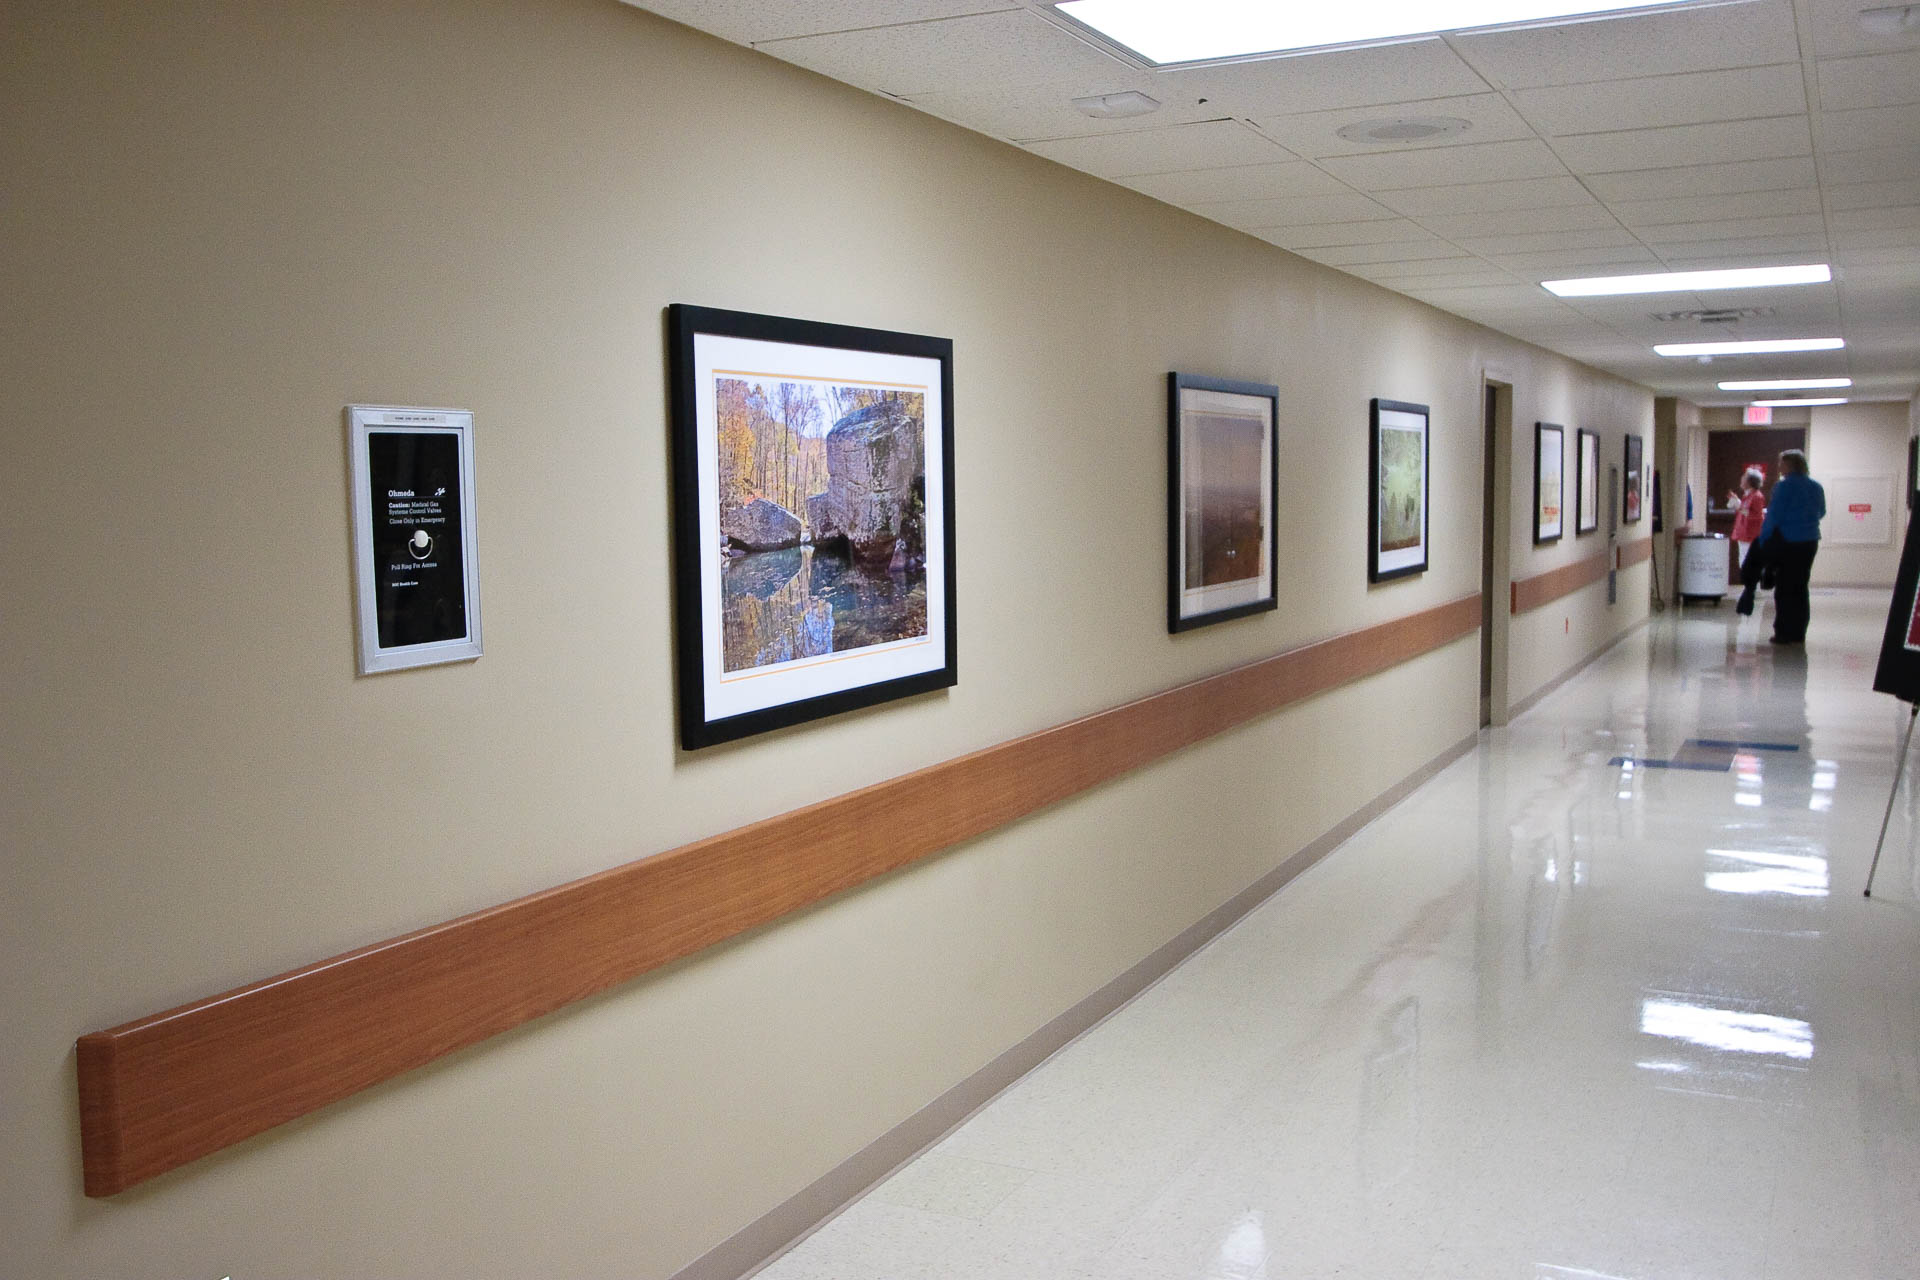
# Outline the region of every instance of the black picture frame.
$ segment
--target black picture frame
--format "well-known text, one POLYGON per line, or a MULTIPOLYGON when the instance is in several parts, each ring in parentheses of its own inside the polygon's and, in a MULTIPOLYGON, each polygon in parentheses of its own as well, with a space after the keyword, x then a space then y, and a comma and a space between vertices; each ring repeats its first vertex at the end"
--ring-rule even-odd
POLYGON ((1273 385, 1171 372, 1168 376, 1168 630, 1176 633, 1277 609, 1278 414, 1279 388, 1273 385), (1249 546, 1258 547, 1259 561, 1248 575, 1228 577, 1243 566, 1249 546))
POLYGON ((1920 488, 1920 436, 1909 437, 1907 448, 1907 476, 1906 509, 1912 510, 1915 504, 1916 490, 1920 488))
POLYGON ((1370 401, 1368 576, 1373 584, 1425 573, 1430 566, 1430 406, 1377 398, 1370 401), (1405 513, 1404 501, 1412 495, 1404 493, 1409 441, 1387 439, 1388 431, 1402 437, 1417 434, 1418 482, 1418 519, 1405 513), (1395 496, 1382 501, 1390 479, 1394 480, 1395 496), (1417 540, 1410 537, 1409 528, 1417 523, 1419 530, 1417 540), (1387 467, 1392 467, 1402 474, 1389 477, 1387 467), (1383 519, 1391 521, 1391 527, 1383 527, 1383 519))
POLYGON ((1630 434, 1625 437, 1622 500, 1622 524, 1637 524, 1643 516, 1643 440, 1641 436, 1630 434))
POLYGON ((1581 428, 1576 433, 1576 507, 1575 538, 1596 531, 1599 523, 1599 438, 1596 432, 1581 428))
POLYGON ((679 728, 682 747, 690 751, 957 684, 954 466, 953 345, 950 339, 675 303, 666 310, 671 420, 674 593, 679 728), (759 491, 742 503, 744 471, 722 459, 722 445, 742 443, 780 465, 753 469, 756 477, 777 476, 797 512, 759 491), (851 466, 836 475, 832 458, 866 450, 858 491, 851 466), (814 494, 810 485, 824 473, 828 489, 814 494))
POLYGON ((1538 545, 1550 544, 1561 540, 1565 527, 1565 428, 1558 424, 1536 422, 1535 435, 1533 503, 1533 544, 1538 545))

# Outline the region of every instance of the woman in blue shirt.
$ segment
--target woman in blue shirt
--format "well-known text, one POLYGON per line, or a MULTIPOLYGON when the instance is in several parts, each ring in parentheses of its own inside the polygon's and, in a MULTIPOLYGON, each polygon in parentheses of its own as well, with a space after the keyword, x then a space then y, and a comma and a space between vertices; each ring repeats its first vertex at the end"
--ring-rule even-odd
POLYGON ((1794 448, 1779 455, 1781 477, 1773 489, 1755 545, 1775 575, 1775 622, 1771 642, 1777 645, 1803 644, 1810 616, 1809 578, 1819 543, 1820 521, 1827 512, 1823 487, 1809 476, 1805 452, 1794 448))

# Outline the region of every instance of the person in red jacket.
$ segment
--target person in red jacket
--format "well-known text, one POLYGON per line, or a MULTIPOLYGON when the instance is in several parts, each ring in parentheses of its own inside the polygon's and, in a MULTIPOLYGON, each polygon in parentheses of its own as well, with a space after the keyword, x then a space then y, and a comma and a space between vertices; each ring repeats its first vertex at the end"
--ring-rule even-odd
POLYGON ((1749 469, 1742 476, 1740 494, 1729 494, 1730 505, 1737 507, 1731 538, 1738 547, 1738 563, 1743 565, 1752 545, 1762 526, 1766 512, 1766 502, 1762 490, 1763 478, 1757 470, 1749 469))

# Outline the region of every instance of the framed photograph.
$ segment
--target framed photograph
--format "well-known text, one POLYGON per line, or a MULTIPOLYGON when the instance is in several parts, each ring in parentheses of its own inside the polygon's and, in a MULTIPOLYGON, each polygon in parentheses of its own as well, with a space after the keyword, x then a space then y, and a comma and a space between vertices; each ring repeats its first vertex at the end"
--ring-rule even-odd
POLYGON ((1564 428, 1560 425, 1536 422, 1536 457, 1534 481, 1533 541, 1537 545, 1559 541, 1564 531, 1563 506, 1564 478, 1564 428))
POLYGON ((1274 511, 1277 503, 1277 386, 1174 373, 1169 374, 1169 544, 1168 627, 1176 632, 1278 608, 1274 511))
POLYGON ((1428 569, 1429 441, 1429 406, 1378 399, 1371 400, 1369 580, 1375 583, 1424 572, 1428 569))
POLYGON ((1625 437, 1623 523, 1637 523, 1641 518, 1642 509, 1643 463, 1643 444, 1642 437, 1630 434, 1625 437))
POLYGON ((1599 517, 1598 486, 1599 473, 1598 454, 1599 443, 1597 434, 1581 428, 1577 432, 1576 481, 1577 504, 1575 536, 1594 531, 1598 527, 1599 517))
POLYGON ((345 410, 349 434, 359 671, 367 674, 478 658, 482 654, 471 412, 460 410, 355 405, 345 410))
POLYGON ((694 749, 956 684, 957 672, 954 554, 952 342, 946 339, 675 304, 668 312, 673 430, 676 637, 681 745, 694 749))

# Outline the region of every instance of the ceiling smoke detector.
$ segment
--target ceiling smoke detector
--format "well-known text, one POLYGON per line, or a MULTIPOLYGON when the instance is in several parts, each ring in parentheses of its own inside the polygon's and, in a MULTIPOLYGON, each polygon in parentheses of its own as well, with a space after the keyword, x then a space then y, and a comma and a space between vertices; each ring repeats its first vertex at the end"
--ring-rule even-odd
POLYGON ((1651 318, 1664 322, 1690 321, 1711 325, 1736 323, 1745 319, 1767 318, 1776 315, 1776 309, 1769 307, 1743 308, 1700 309, 1651 314, 1651 318))
POLYGON ((1429 116, 1385 118, 1357 122, 1338 129, 1336 135, 1346 141, 1360 143, 1400 143, 1429 140, 1463 133, 1473 127, 1469 120, 1452 117, 1429 116))

